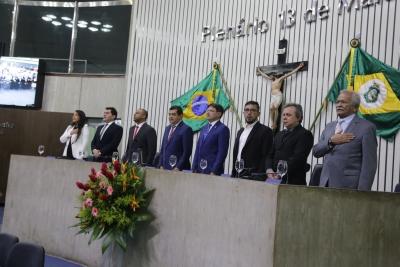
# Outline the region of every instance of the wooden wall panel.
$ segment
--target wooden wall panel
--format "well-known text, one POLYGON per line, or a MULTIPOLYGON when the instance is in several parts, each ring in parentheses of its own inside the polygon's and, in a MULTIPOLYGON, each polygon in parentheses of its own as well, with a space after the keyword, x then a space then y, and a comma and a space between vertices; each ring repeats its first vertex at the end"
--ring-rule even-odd
MULTIPOLYGON (((66 113, 46 112, 15 109, 0 108, 0 124, 5 123, 14 124, 13 128, 8 128, 0 127, 0 131, 4 132, 0 137, 0 191, 5 195, 6 191, 9 167, 11 153, 12 154, 39 156, 38 149, 38 145, 44 145, 45 150, 41 157, 52 156, 61 156, 65 145, 60 142, 59 139, 71 121, 72 113, 66 113)), ((6 196, 0 197, 0 203, 4 203, 6 196)), ((58 178, 54 177, 55 181, 58 178)))

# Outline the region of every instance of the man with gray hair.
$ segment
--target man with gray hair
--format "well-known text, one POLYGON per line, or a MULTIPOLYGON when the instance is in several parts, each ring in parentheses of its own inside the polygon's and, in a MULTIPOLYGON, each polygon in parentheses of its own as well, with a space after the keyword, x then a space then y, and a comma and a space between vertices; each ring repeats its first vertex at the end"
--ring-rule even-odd
POLYGON ((317 158, 324 157, 324 161, 320 181, 320 186, 324 187, 343 188, 365 190, 371 190, 375 175, 377 166, 377 149, 376 128, 374 124, 357 116, 357 114, 360 104, 360 95, 356 92, 349 90, 342 90, 339 95, 336 102, 336 112, 339 118, 335 121, 328 124, 322 134, 319 141, 313 148, 313 155, 317 158))
POLYGON ((310 167, 307 164, 307 158, 313 146, 314 140, 312 133, 304 128, 301 124, 303 117, 303 111, 301 105, 294 103, 289 103, 284 106, 282 121, 285 129, 276 134, 273 144, 266 161, 266 167, 268 178, 278 178, 276 172, 278 163, 281 159, 287 162, 287 173, 282 178, 282 183, 301 185, 306 185, 306 173, 310 167))

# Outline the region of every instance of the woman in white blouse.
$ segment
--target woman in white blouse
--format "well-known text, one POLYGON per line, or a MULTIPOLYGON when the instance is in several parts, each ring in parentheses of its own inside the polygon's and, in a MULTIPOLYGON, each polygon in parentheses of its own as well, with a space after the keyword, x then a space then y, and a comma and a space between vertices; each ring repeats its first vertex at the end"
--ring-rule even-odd
POLYGON ((82 159, 88 143, 89 133, 88 126, 84 124, 86 120, 86 116, 84 112, 80 110, 76 110, 72 117, 72 122, 67 128, 63 135, 59 138, 62 143, 67 143, 62 156, 72 159, 82 159))

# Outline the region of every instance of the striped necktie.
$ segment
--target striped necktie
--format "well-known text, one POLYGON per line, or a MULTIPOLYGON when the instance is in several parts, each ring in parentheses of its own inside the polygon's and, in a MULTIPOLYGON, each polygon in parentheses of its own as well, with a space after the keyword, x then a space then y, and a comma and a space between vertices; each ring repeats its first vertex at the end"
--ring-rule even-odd
POLYGON ((176 127, 177 126, 172 126, 171 130, 168 137, 168 141, 170 141, 170 139, 176 127))
POLYGON ((212 124, 208 124, 208 127, 203 137, 203 140, 205 140, 211 128, 212 124))

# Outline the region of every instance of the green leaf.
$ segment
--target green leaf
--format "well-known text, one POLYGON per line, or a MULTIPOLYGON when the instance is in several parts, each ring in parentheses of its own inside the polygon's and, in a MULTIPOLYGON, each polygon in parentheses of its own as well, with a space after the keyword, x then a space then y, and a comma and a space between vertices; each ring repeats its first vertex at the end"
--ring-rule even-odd
POLYGON ((127 234, 132 237, 133 237, 133 233, 135 229, 135 221, 132 221, 132 222, 129 226, 127 230, 127 234))
POLYGON ((78 232, 74 235, 76 235, 84 233, 86 233, 84 234, 88 233, 93 230, 93 226, 89 225, 83 228, 78 232))
POLYGON ((109 232, 104 239, 102 245, 102 253, 103 255, 106 250, 111 244, 111 243, 115 241, 115 235, 116 229, 113 229, 113 231, 109 232))
POLYGON ((125 253, 126 251, 126 238, 124 233, 120 231, 117 231, 115 237, 115 242, 116 240, 118 244, 124 251, 125 253))
POLYGON ((97 239, 102 229, 103 228, 100 228, 97 224, 94 228, 93 232, 88 242, 88 245, 90 245, 93 241, 97 239))
POLYGON ((81 223, 78 223, 74 225, 67 227, 70 228, 80 226, 81 223))
POLYGON ((144 221, 151 220, 151 216, 147 214, 137 214, 137 221, 144 221))
POLYGON ((114 225, 105 225, 104 230, 99 238, 100 239, 107 234, 116 227, 112 226, 114 225))

